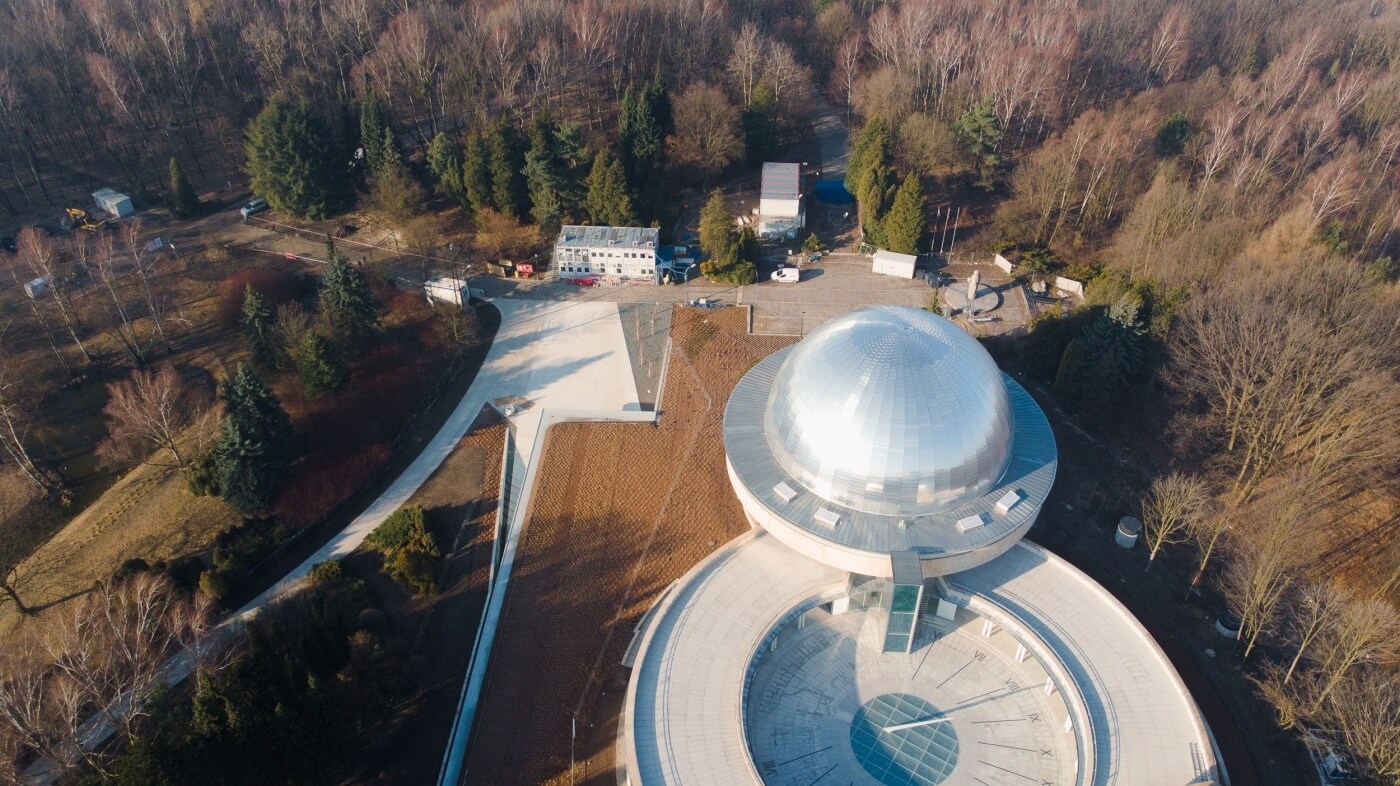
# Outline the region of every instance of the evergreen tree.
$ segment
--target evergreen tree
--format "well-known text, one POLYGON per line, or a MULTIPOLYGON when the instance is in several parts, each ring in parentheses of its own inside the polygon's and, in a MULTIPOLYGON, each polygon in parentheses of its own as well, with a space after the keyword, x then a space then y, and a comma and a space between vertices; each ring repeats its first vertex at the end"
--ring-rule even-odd
POLYGON ((242 330, 253 365, 264 368, 273 368, 276 360, 276 348, 270 321, 271 312, 263 299, 252 286, 248 284, 245 288, 245 295, 243 305, 242 330))
POLYGON ((662 138, 674 132, 674 123, 672 102, 663 80, 660 66, 659 62, 654 67, 653 77, 647 88, 644 96, 662 138))
POLYGON ((881 116, 872 116, 863 127, 850 153, 844 187, 853 195, 858 195, 871 172, 881 167, 888 167, 891 161, 893 146, 893 134, 887 122, 881 116))
POLYGON ((624 169, 633 185, 640 184, 652 177, 659 163, 658 158, 664 142, 664 132, 656 114, 658 110, 669 108, 669 99, 655 83, 640 90, 629 86, 624 95, 620 120, 619 141, 624 169))
POLYGON ((994 187, 996 176, 1002 163, 999 151, 1003 130, 991 99, 981 99, 959 117, 954 127, 969 152, 974 156, 981 186, 988 189, 994 187))
POLYGON ((1168 117, 1159 127, 1155 139, 1155 151, 1158 156, 1166 158, 1181 154, 1190 135, 1190 124, 1184 112, 1177 112, 1168 117))
POLYGON ((1143 369, 1147 353, 1146 326, 1143 319, 1143 302, 1134 293, 1128 292, 1119 298, 1106 312, 1089 324, 1081 335, 1066 348, 1056 379, 1056 392, 1068 407, 1088 411, 1101 411, 1115 407, 1121 400, 1133 380, 1143 369))
POLYGON ((625 175, 620 161, 612 157, 606 150, 601 150, 595 157, 587 183, 587 191, 584 204, 594 225, 610 226, 636 226, 638 222, 634 210, 625 175))
POLYGON ((526 192, 522 169, 524 164, 517 133, 507 121, 500 121, 493 127, 488 144, 490 178, 492 189, 492 204, 505 216, 519 220, 525 213, 523 204, 526 192))
POLYGON ((584 146, 581 126, 571 121, 556 123, 554 130, 554 156, 561 175, 558 187, 560 205, 564 218, 571 221, 580 221, 583 215, 583 205, 587 188, 584 180, 590 171, 591 161, 584 146))
POLYGON ((384 145, 380 154, 382 158, 378 169, 372 173, 372 195, 378 208, 396 222, 405 223, 424 209, 426 205, 426 195, 420 183, 415 179, 405 163, 392 137, 392 131, 386 128, 384 134, 384 145))
POLYGON ((391 124, 387 111, 377 93, 368 90, 360 115, 360 138, 368 174, 371 179, 383 171, 391 153, 397 154, 397 144, 393 137, 391 124))
POLYGON ((335 159, 331 137, 324 124, 305 103, 293 101, 279 94, 271 97, 247 129, 245 142, 246 166, 254 193, 265 198, 273 208, 296 216, 322 219, 345 199, 344 165, 335 159))
POLYGON ((889 212, 881 220, 881 227, 884 237, 885 247, 894 252, 906 254, 917 254, 919 243, 925 230, 925 201, 918 176, 911 173, 905 177, 895 196, 889 212))
POLYGON ((432 176, 435 189, 438 194, 459 204, 465 210, 471 206, 466 196, 463 178, 463 166, 461 150, 455 141, 440 131, 430 143, 427 155, 429 170, 432 176))
POLYGON ((316 397, 337 389, 347 380, 347 369, 339 353, 332 344, 315 331, 307 331, 298 349, 297 361, 306 396, 316 397))
POLYGON ((293 452, 293 436, 290 419, 260 377, 241 364, 233 376, 222 385, 221 395, 225 404, 225 414, 214 451, 219 486, 223 498, 238 511, 247 515, 266 508, 284 476, 293 452))
POLYGON ((715 189, 700 213, 699 238, 701 247, 710 257, 718 259, 725 256, 736 243, 736 234, 734 230, 734 218, 721 191, 715 189))
POLYGON ((562 195, 568 175, 564 163, 557 156, 556 128, 546 113, 537 114, 531 126, 529 148, 525 156, 523 171, 532 207, 531 211, 544 234, 552 234, 562 222, 564 208, 562 195))
POLYGON ((185 175, 176 158, 172 157, 169 163, 170 193, 168 206, 172 215, 180 219, 186 219, 198 214, 200 207, 200 200, 185 175))
POLYGON ((473 129, 466 139, 463 154, 462 188, 468 203, 473 211, 494 207, 494 200, 490 166, 490 156, 485 137, 479 129, 473 129))
POLYGON ((352 265, 348 257, 337 249, 331 239, 327 238, 328 261, 320 293, 320 311, 334 339, 343 346, 353 351, 362 347, 372 334, 377 320, 375 303, 364 275, 352 265))
POLYGON ((892 164, 893 135, 887 122, 878 115, 870 119, 862 129, 850 156, 845 183, 846 189, 856 198, 860 224, 867 241, 877 245, 884 245, 880 221, 893 196, 892 180, 893 176, 892 164))
POLYGON ((753 89, 749 108, 743 114, 743 128, 746 148, 751 162, 755 164, 770 160, 776 149, 778 130, 778 108, 776 98, 771 88, 765 80, 760 80, 753 89))

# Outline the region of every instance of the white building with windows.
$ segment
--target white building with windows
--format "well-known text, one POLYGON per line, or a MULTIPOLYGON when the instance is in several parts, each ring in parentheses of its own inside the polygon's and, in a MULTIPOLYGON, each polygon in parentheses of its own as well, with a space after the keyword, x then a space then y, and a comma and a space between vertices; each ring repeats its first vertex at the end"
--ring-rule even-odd
POLYGON ((659 230, 654 228, 589 226, 570 225, 562 227, 555 246, 553 259, 555 270, 560 280, 609 277, 621 280, 638 280, 655 281, 657 277, 657 254, 659 230))

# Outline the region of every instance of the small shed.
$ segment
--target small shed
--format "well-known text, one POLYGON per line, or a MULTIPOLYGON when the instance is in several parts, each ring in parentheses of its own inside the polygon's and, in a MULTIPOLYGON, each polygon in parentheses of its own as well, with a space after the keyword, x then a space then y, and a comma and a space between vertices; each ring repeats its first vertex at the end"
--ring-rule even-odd
POLYGON ((874 255, 872 269, 875 273, 908 279, 912 279, 914 275, 917 259, 915 255, 903 254, 885 250, 877 250, 874 255))
POLYGON ((120 218, 128 216, 135 212, 134 205, 129 197, 110 188, 103 188, 93 193, 93 198, 98 206, 105 211, 115 217, 120 218))

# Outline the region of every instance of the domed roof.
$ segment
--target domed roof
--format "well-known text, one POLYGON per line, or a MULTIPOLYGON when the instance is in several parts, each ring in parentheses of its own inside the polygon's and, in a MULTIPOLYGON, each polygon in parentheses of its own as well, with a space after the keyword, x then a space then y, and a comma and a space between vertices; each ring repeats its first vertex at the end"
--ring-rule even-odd
POLYGON ((1003 477, 1012 456, 1012 421, 1006 385, 995 362, 973 337, 946 319, 919 309, 875 306, 825 323, 794 346, 775 375, 763 424, 766 442, 780 468, 816 495, 852 509, 880 515, 911 517, 933 513, 986 493, 1003 477))

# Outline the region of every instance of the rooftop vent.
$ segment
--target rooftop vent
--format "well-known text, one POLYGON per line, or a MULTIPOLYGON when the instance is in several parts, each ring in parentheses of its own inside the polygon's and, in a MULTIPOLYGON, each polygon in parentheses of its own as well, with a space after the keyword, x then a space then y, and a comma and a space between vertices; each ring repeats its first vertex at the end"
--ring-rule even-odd
POLYGON ((1020 489, 1013 489, 1001 497, 995 504, 996 511, 1001 514, 1006 514, 1018 504, 1022 498, 1022 493, 1020 489))
POLYGON ((785 482, 780 482, 772 488, 773 490, 784 503, 790 503, 799 493, 785 482))
POLYGON ((970 516, 961 519, 956 522, 956 526, 960 533, 966 533, 971 530, 980 527, 985 523, 981 514, 970 516))
POLYGON ((815 520, 820 523, 834 528, 840 525, 841 516, 837 513, 825 508, 819 508, 815 515, 815 520))

